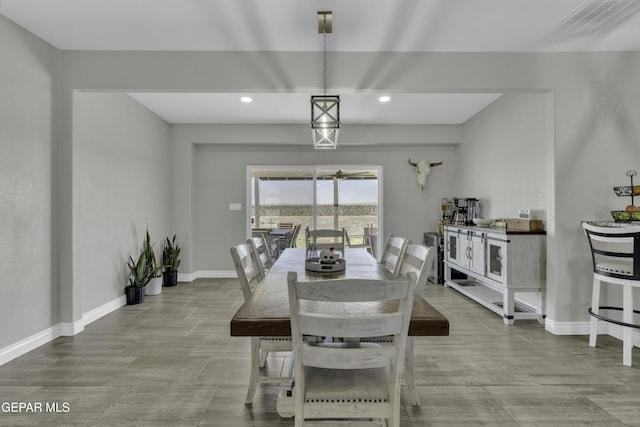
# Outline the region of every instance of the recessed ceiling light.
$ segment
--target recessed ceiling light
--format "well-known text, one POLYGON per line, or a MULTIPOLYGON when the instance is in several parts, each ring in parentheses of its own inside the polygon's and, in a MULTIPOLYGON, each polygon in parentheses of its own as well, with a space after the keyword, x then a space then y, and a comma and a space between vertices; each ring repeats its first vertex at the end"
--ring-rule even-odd
POLYGON ((239 99, 244 103, 250 103, 252 102, 252 98, 247 96, 244 96, 239 99))
POLYGON ((380 97, 379 98, 379 102, 384 103, 389 102, 390 100, 390 96, 382 96, 380 97))

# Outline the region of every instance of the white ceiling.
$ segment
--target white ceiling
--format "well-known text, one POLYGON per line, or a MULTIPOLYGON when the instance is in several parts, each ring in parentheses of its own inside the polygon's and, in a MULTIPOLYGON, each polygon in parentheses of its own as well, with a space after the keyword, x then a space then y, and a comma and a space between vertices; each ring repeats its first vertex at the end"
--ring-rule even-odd
MULTIPOLYGON (((250 0, 0 0, 0 13, 60 49, 69 50, 270 51, 323 51, 322 36, 317 33, 317 10, 333 10, 333 33, 327 36, 327 51, 367 52, 390 51, 412 52, 536 52, 640 50, 640 0, 250 0)), ((309 119, 309 111, 291 107, 308 103, 310 93, 298 94, 212 94, 138 93, 131 96, 171 123, 306 123, 309 119), (254 101, 245 105, 239 101, 241 95, 250 95, 254 101)), ((501 94, 395 94, 388 104, 379 104, 377 94, 341 94, 341 114, 343 123, 456 123, 462 123, 496 99, 501 94)))
MULTIPOLYGON (((133 98, 150 109, 170 123, 224 123, 285 124, 308 123, 310 119, 310 94, 250 94, 253 100, 249 105, 239 101, 241 94, 166 93, 129 93, 133 98)), ((400 124, 461 124, 499 97, 501 94, 395 94, 388 103, 379 103, 378 95, 364 94, 340 94, 341 118, 342 123, 365 124, 387 123, 400 124)))

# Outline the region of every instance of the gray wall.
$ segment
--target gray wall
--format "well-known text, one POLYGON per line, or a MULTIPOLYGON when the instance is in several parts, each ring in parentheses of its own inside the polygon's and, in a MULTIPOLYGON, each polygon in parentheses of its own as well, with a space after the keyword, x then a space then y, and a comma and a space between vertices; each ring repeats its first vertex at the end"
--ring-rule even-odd
POLYGON ((552 170, 546 163, 548 146, 545 142, 547 135, 546 111, 545 94, 506 94, 464 124, 464 143, 457 151, 457 167, 458 187, 465 197, 475 196, 481 200, 481 214, 488 218, 499 218, 516 217, 520 208, 531 208, 539 218, 546 222, 546 211, 550 202, 548 192, 552 170))
MULTIPOLYGON (((193 215, 191 272, 232 271, 233 265, 228 251, 230 246, 246 240, 247 233, 246 194, 246 165, 305 165, 324 164, 328 165, 355 164, 381 165, 383 169, 383 232, 409 237, 416 242, 422 242, 422 232, 437 230, 437 221, 441 214, 440 199, 455 192, 455 147, 426 146, 410 147, 369 147, 365 150, 354 147, 341 147, 334 151, 314 151, 311 147, 289 146, 275 146, 271 147, 251 146, 237 147, 199 144, 195 148, 193 166, 193 215), (413 160, 426 158, 432 161, 444 161, 443 165, 433 170, 424 193, 417 184, 413 166, 406 164, 410 156, 413 160), (242 203, 242 211, 228 211, 229 203, 242 203)), ((428 133, 423 137, 429 141, 428 133)), ((210 136, 215 139, 215 132, 210 136)))
POLYGON ((71 335, 82 330, 85 321, 92 321, 91 314, 102 306, 120 302, 126 280, 125 264, 128 256, 138 250, 145 228, 149 226, 157 243, 170 232, 171 213, 170 126, 122 93, 85 94, 64 89, 64 61, 59 51, 0 16, 0 173, 0 265, 7 285, 0 288, 0 363, 59 335, 71 335))
POLYGON ((0 270, 3 276, 3 283, 0 287, 0 349, 26 337, 47 330, 60 321, 59 310, 57 267, 54 246, 56 242, 55 213, 55 173, 52 165, 55 157, 55 118, 54 105, 58 79, 59 55, 57 50, 0 16, 0 144, 0 270))
POLYGON ((126 262, 131 255, 137 258, 147 226, 156 251, 157 260, 161 260, 161 244, 170 231, 170 191, 171 187, 169 125, 124 93, 77 93, 75 99, 75 122, 73 159, 74 171, 73 201, 74 207, 74 280, 78 285, 76 291, 81 293, 82 309, 85 313, 122 296, 128 277, 126 262))
MULTIPOLYGON (((561 71, 565 84, 559 87, 554 95, 556 141, 555 146, 555 210, 556 232, 558 237, 557 252, 551 254, 550 260, 555 261, 557 272, 553 284, 555 288, 553 302, 557 320, 574 321, 587 320, 586 308, 589 304, 592 278, 588 245, 580 226, 580 220, 591 219, 611 220, 610 210, 623 210, 631 199, 615 197, 612 187, 629 184, 625 172, 631 169, 640 171, 640 123, 637 119, 640 104, 639 53, 608 53, 575 60, 571 67, 564 67, 561 71)), ((636 295, 636 307, 640 296, 636 295)))

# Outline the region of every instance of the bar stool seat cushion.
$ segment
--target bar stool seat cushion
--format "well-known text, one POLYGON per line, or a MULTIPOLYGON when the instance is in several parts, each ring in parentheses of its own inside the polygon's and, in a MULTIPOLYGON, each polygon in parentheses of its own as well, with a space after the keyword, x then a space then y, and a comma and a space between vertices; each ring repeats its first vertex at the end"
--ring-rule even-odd
POLYGON ((633 262, 624 262, 620 261, 615 263, 609 262, 599 262, 595 264, 596 271, 600 271, 608 273, 613 273, 626 275, 633 276, 633 262))

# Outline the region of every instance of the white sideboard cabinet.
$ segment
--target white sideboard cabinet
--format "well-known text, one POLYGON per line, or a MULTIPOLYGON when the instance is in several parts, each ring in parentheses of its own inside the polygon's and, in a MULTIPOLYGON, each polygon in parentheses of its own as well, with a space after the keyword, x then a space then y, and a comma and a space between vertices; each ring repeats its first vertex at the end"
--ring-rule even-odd
POLYGON ((444 228, 445 258, 444 285, 453 288, 502 316, 505 324, 512 325, 516 319, 536 319, 543 323, 545 315, 546 261, 546 232, 513 231, 502 228, 449 225, 444 228), (452 274, 453 269, 463 274, 452 274))

